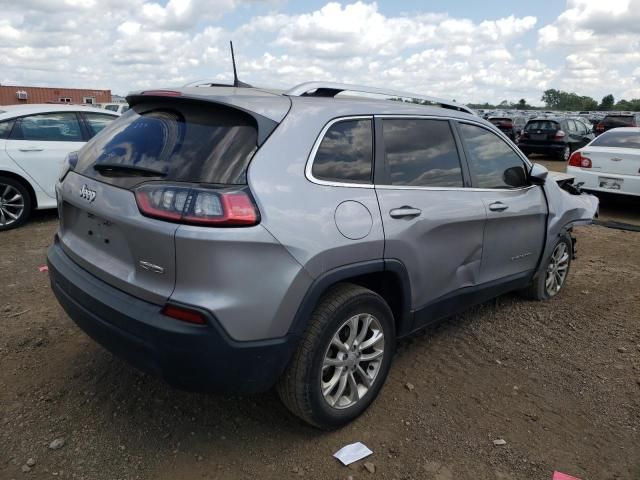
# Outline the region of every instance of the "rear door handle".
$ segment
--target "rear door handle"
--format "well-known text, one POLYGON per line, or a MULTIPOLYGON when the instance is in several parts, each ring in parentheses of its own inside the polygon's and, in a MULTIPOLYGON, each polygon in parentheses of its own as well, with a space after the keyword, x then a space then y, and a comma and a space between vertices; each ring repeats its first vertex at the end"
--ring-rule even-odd
POLYGON ((505 210, 508 209, 508 205, 505 204, 499 201, 492 203, 488 206, 491 211, 496 211, 500 212, 505 210))
POLYGON ((421 214, 421 210, 419 209, 408 206, 404 206, 399 208, 393 209, 388 214, 393 218, 417 217, 421 214))
POLYGON ((42 151, 45 149, 42 147, 23 147, 19 148, 19 151, 26 152, 35 152, 42 151))

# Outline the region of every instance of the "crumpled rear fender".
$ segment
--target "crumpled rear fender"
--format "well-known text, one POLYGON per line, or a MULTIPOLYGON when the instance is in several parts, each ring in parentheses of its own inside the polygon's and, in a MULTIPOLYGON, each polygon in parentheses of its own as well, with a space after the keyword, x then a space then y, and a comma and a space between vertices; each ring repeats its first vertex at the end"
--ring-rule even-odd
POLYGON ((584 193, 577 195, 569 193, 560 187, 557 182, 550 178, 543 186, 548 205, 547 235, 545 240, 545 247, 540 265, 540 270, 546 264, 546 260, 549 258, 558 239, 562 235, 575 225, 579 225, 590 224, 598 213, 599 203, 598 198, 593 195, 584 193))

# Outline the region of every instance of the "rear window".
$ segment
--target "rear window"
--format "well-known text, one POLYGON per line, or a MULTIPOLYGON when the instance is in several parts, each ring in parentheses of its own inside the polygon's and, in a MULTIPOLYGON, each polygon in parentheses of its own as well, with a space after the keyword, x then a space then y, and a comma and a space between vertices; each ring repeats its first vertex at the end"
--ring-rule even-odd
POLYGON ((635 148, 640 149, 640 132, 634 131, 626 131, 608 131, 597 137, 590 145, 591 146, 625 148, 635 148))
POLYGON ((603 125, 607 127, 613 127, 611 128, 629 126, 633 124, 634 117, 631 115, 618 115, 616 116, 610 115, 605 117, 602 121, 603 125))
POLYGON ((122 170, 98 171, 93 167, 99 164, 117 165, 163 172, 155 178, 170 181, 218 184, 247 184, 246 174, 249 163, 257 148, 257 128, 252 117, 235 109, 211 104, 183 104, 174 105, 148 104, 137 105, 106 127, 80 150, 76 173, 128 189, 150 178, 149 173, 122 170))
POLYGON ((491 118, 490 117, 489 122, 495 125, 499 125, 507 123, 513 123, 513 120, 510 118, 491 118))
POLYGON ((547 131, 555 131, 558 129, 558 125, 555 121, 541 120, 531 121, 526 125, 525 130, 526 132, 538 130, 547 131))

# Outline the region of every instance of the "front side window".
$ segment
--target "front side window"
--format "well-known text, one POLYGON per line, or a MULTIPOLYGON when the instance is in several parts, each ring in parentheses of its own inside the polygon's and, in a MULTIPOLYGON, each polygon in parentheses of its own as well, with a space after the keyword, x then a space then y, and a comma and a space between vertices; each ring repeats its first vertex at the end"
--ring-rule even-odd
POLYGON ((83 141, 79 123, 75 112, 58 112, 27 116, 20 119, 12 133, 10 138, 20 140, 49 141, 69 141, 74 142, 83 141))
POLYGON ((567 120, 568 129, 569 133, 577 133, 577 128, 576 123, 572 120, 567 120))
POLYGON ((454 138, 448 121, 424 119, 383 119, 383 126, 386 169, 392 185, 438 187, 462 187, 463 183, 460 162, 454 138))
POLYGON ((96 113, 85 113, 84 115, 90 130, 91 136, 93 136, 102 130, 117 117, 112 115, 108 115, 96 113))
POLYGON ((327 181, 369 184, 371 180, 373 157, 373 135, 371 119, 358 119, 341 121, 332 125, 326 133, 317 151, 312 168, 312 175, 317 179, 327 181))
POLYGON ((478 126, 462 123, 458 126, 464 143, 474 187, 479 188, 501 189, 518 188, 528 185, 527 176, 524 163, 516 153, 510 148, 508 144, 493 133, 478 126))

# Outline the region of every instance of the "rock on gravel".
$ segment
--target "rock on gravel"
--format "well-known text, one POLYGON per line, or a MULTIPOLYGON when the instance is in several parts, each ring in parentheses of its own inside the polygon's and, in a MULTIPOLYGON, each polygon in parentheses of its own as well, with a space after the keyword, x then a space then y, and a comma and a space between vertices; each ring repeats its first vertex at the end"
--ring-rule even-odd
POLYGON ((370 473, 375 473, 376 469, 374 464, 371 462, 365 462, 363 465, 366 470, 370 473))
POLYGON ((503 439, 497 439, 492 441, 495 446, 503 446, 507 444, 507 442, 503 439))
POLYGON ((36 463, 35 459, 31 458, 30 458, 26 461, 26 465, 30 467, 33 467, 36 463))
POLYGON ((61 437, 55 439, 49 444, 49 448, 53 450, 56 450, 62 448, 65 444, 65 439, 61 437))
POLYGON ((416 388, 415 387, 412 383, 407 382, 405 385, 406 389, 410 391, 412 391, 416 388))

